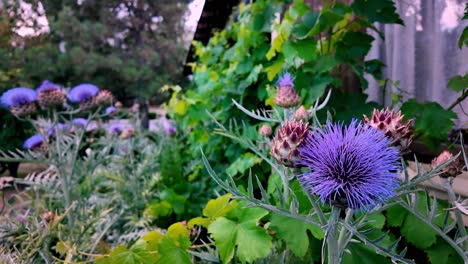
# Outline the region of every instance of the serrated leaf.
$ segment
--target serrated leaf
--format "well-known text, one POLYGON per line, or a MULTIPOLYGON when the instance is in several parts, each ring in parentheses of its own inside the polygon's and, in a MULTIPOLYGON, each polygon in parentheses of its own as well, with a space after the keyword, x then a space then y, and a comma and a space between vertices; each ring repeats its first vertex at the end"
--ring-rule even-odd
POLYGON ((363 58, 367 54, 371 47, 371 44, 374 38, 368 34, 361 32, 357 32, 349 31, 344 34, 343 38, 336 43, 336 56, 342 60, 346 61, 358 59, 363 58))
POLYGON ((463 46, 464 46, 468 47, 468 27, 465 27, 460 37, 458 42, 458 46, 461 50, 463 46))
POLYGON ((154 256, 143 248, 139 247, 133 249, 129 249, 122 245, 117 246, 109 255, 111 263, 120 264, 139 264, 154 263, 154 256))
POLYGON ((174 240, 167 237, 165 237, 159 245, 159 252, 160 256, 156 263, 159 264, 188 264, 192 263, 189 253, 185 250, 188 246, 182 248, 177 245, 174 240))
POLYGON ((189 236, 189 231, 187 227, 187 226, 180 222, 172 224, 169 228, 168 228, 166 236, 167 237, 173 240, 176 245, 180 247, 184 248, 188 247, 190 243, 189 236))
POLYGON ((61 255, 59 256, 65 256, 67 253, 70 247, 70 242, 66 241, 67 242, 60 241, 56 244, 55 251, 61 255))
POLYGON ((306 223, 302 221, 290 218, 285 216, 274 214, 271 218, 270 228, 277 232, 276 236, 284 240, 293 253, 297 256, 301 257, 305 255, 309 247, 309 238, 307 233, 307 229, 313 234, 315 238, 319 239, 323 239, 324 235, 323 231, 320 227, 306 223))
POLYGON ((421 134, 425 144, 431 148, 436 148, 441 141, 445 140, 447 135, 454 125, 453 119, 457 118, 457 115, 452 111, 446 110, 436 102, 419 103, 414 99, 410 99, 402 105, 401 110, 406 119, 416 117, 415 126, 415 130, 417 134, 421 134))
POLYGON ((238 203, 237 201, 230 201, 231 194, 226 194, 224 195, 219 197, 215 199, 209 201, 203 210, 203 215, 213 220, 219 217, 225 216, 232 210, 237 207, 238 203))
POLYGON ((458 75, 451 78, 448 83, 448 87, 452 90, 456 92, 460 92, 467 88, 468 88, 468 74, 464 75, 465 76, 458 75))
POLYGON ((399 205, 394 205, 386 210, 387 222, 388 225, 392 227, 397 227, 402 225, 408 212, 404 208, 399 205))
POLYGON ((403 22, 396 11, 395 3, 390 0, 355 0, 351 6, 355 13, 358 15, 366 17, 370 22, 393 23, 399 24, 403 24, 403 22))
POLYGON ((251 168, 255 165, 260 164, 263 160, 259 157, 251 153, 245 153, 237 159, 226 169, 226 173, 231 177, 233 177, 238 174, 244 174, 247 170, 251 168))
POLYGON ((266 68, 265 69, 266 74, 267 72, 267 77, 269 81, 273 81, 273 80, 280 71, 281 73, 282 68, 284 64, 285 60, 283 56, 280 56, 274 63, 266 68))
POLYGON ((430 261, 430 263, 444 264, 453 263, 463 263, 462 259, 459 258, 457 253, 447 242, 440 238, 438 238, 436 243, 431 247, 425 250, 430 261), (453 261, 449 262, 449 257, 458 257, 458 261, 454 262, 453 261))
POLYGON ((269 212, 258 208, 236 208, 237 220, 231 220, 221 216, 208 226, 208 231, 214 240, 222 261, 224 263, 228 263, 233 257, 235 248, 237 245, 237 255, 242 262, 251 262, 258 258, 266 257, 269 253, 272 245, 270 237, 263 228, 257 226, 257 222, 269 212))

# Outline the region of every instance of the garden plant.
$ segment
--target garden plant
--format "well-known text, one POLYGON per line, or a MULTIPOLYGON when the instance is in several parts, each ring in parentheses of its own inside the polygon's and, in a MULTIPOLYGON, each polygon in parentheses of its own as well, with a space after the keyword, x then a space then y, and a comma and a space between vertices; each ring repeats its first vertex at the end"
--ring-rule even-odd
MULTIPOLYGON (((468 168, 468 159, 461 132, 452 143, 446 138, 454 126, 452 109, 467 97, 467 76, 453 76, 447 87, 462 94, 447 110, 435 102, 420 103, 413 99, 403 102, 400 93, 392 94, 392 105, 388 108, 366 100, 367 74, 378 80, 384 94, 389 85, 398 86, 398 82, 382 78, 381 69, 386 66, 378 60, 364 60, 375 37, 385 37, 372 23, 404 24, 391 0, 355 0, 350 5, 335 1, 324 1, 320 11, 314 10, 302 0, 286 1, 257 0, 240 3, 225 29, 215 33, 207 44, 194 43, 197 60, 192 64, 193 78, 189 86, 165 85, 163 91, 173 93, 164 108, 171 119, 161 118, 159 131, 142 130, 138 104, 126 111, 110 92, 87 82, 68 89, 46 80, 35 90, 21 87, 8 90, 1 95, 1 105, 24 127, 31 126, 34 134, 23 143, 23 149, 0 151, 0 162, 36 162, 47 165, 47 169, 8 183, 19 192, 5 203, 0 220, 0 260, 12 263, 185 263, 468 263, 468 236, 462 217, 468 214, 467 202, 456 195, 453 180, 468 168), (448 142, 448 148, 428 164, 420 163, 411 146, 417 139, 431 149, 448 142), (441 199, 421 184, 428 181, 442 190, 447 199, 441 199), (347 77, 353 75, 360 88, 350 92, 347 77), (456 152, 454 141, 462 145, 456 152)), ((466 28, 459 41, 459 47, 468 46, 468 36, 466 28)), ((463 18, 468 19, 468 4, 463 18)))

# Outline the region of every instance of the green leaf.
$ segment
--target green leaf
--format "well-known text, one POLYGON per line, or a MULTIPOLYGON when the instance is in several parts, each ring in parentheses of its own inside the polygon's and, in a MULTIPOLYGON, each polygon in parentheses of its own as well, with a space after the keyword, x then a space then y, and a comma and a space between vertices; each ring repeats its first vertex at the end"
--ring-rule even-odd
POLYGON ((355 0, 351 6, 354 11, 357 15, 366 17, 370 22, 392 23, 399 24, 403 25, 403 22, 396 11, 395 3, 390 0, 355 0))
POLYGON ((251 153, 246 153, 241 156, 235 161, 226 169, 226 173, 231 177, 232 177, 238 174, 238 173, 242 175, 243 174, 249 169, 253 167, 253 166, 261 163, 262 159, 259 157, 251 153))
POLYGON ((188 246, 184 248, 180 248, 175 241, 167 237, 160 242, 159 246, 159 250, 160 258, 155 262, 158 264, 188 264, 192 263, 190 256, 185 248, 188 248, 188 246))
POLYGON ((458 42, 458 46, 461 50, 463 46, 464 46, 468 47, 468 27, 465 27, 460 37, 458 42))
POLYGON ((266 74, 267 72, 267 77, 270 82, 272 81, 281 70, 284 64, 285 60, 283 56, 280 56, 273 64, 266 68, 265 69, 266 74))
POLYGON ((166 236, 174 241, 175 244, 180 247, 184 248, 188 248, 190 244, 189 235, 189 231, 187 227, 187 226, 180 222, 172 224, 169 228, 168 228, 166 236))
POLYGON ((431 263, 443 264, 454 263, 460 263, 464 262, 460 259, 459 258, 457 262, 451 261, 449 263, 449 258, 452 257, 458 257, 457 253, 446 241, 439 237, 436 243, 431 247, 425 250, 431 263))
POLYGON ((380 263, 378 264, 393 263, 388 259, 381 255, 376 254, 375 250, 366 246, 361 243, 350 243, 347 249, 350 251, 345 252, 343 256, 342 263, 345 264, 353 264, 357 263, 362 264, 371 264, 380 263))
POLYGON ((405 209, 399 205, 394 205, 386 210, 387 222, 387 224, 391 227, 397 227, 402 225, 408 213, 406 209, 405 209))
POLYGON ((456 92, 460 92, 467 88, 468 88, 468 74, 467 74, 463 76, 459 75, 453 77, 449 80, 448 85, 449 88, 456 92))
POLYGON ((297 53, 298 56, 303 59, 307 61, 313 60, 317 57, 316 50, 316 45, 317 43, 315 39, 303 39, 305 40, 300 40, 296 42, 293 42, 292 47, 297 53))
POLYGON ((373 37, 367 34, 362 32, 357 32, 349 31, 344 34, 343 38, 336 43, 336 56, 342 60, 346 61, 358 59, 363 58, 367 54, 371 47, 371 44, 374 39, 373 37))
POLYGON ((402 105, 401 110, 406 119, 415 118, 415 132, 421 135, 424 142, 430 148, 434 149, 439 145, 441 141, 445 140, 447 135, 453 127, 456 124, 451 120, 457 118, 456 114, 452 111, 446 110, 437 103, 433 102, 423 103, 419 103, 414 99, 410 99, 402 105))
POLYGON ((297 256, 301 257, 305 255, 309 247, 309 238, 307 232, 307 230, 311 231, 314 236, 319 239, 323 239, 324 235, 323 231, 320 227, 310 224, 306 223, 302 221, 291 218, 284 216, 275 214, 271 216, 271 221, 270 225, 271 229, 277 232, 276 235, 280 238, 284 240, 293 253, 297 256))
POLYGON ((139 247, 133 249, 129 249, 122 245, 117 246, 110 254, 111 263, 120 264, 139 264, 154 263, 154 256, 143 248, 139 247))
POLYGON ((67 242, 60 241, 56 244, 55 251, 61 256, 65 256, 70 248, 71 248, 70 243, 71 242, 65 241, 67 242))
POLYGON ((225 195, 209 201, 206 206, 203 210, 203 215, 213 220, 219 217, 225 216, 231 211, 235 208, 237 207, 238 203, 237 201, 230 201, 231 194, 225 194, 225 195))
POLYGON ((437 234, 433 229, 417 218, 412 214, 408 214, 401 228, 401 233, 406 239, 408 241, 417 247, 421 249, 425 249, 429 247, 435 243, 437 239, 437 234))
POLYGON ((256 259, 268 256, 272 245, 271 238, 263 228, 257 226, 257 222, 269 212, 258 208, 238 208, 236 210, 238 220, 231 220, 224 217, 217 218, 208 228, 208 231, 214 240, 222 261, 224 263, 228 263, 233 257, 235 248, 237 245, 237 255, 242 262, 251 262, 256 259))
POLYGON ((312 35, 316 35, 326 30, 331 28, 338 22, 344 18, 341 14, 336 13, 331 10, 323 10, 320 14, 318 20, 318 21, 310 31, 309 30, 308 36, 312 35))

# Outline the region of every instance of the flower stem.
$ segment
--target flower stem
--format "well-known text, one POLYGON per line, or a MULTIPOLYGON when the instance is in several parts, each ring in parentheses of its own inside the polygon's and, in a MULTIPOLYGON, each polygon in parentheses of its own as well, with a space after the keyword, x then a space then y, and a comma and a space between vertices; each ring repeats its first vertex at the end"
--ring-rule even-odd
MULTIPOLYGON (((348 233, 346 228, 345 225, 343 225, 340 231, 338 241, 338 249, 340 258, 341 258, 345 249, 347 245, 349 236, 347 236, 347 232, 348 233)), ((353 217, 353 210, 349 208, 346 210, 346 214, 344 222, 349 224, 353 217)))
MULTIPOLYGON (((457 199, 454 190, 453 191, 451 180, 450 180, 446 178, 441 178, 444 187, 447 192, 449 201, 455 208, 454 211, 460 237, 464 237, 467 235, 462 216, 460 212, 456 207, 456 203, 457 199)), ((463 247, 465 251, 468 251, 468 240, 463 241, 463 247)))
POLYGON ((341 210, 340 208, 333 206, 332 205, 332 210, 330 216, 327 227, 326 238, 327 247, 328 263, 331 264, 339 264, 340 262, 340 254, 338 246, 337 231, 338 224, 341 210))

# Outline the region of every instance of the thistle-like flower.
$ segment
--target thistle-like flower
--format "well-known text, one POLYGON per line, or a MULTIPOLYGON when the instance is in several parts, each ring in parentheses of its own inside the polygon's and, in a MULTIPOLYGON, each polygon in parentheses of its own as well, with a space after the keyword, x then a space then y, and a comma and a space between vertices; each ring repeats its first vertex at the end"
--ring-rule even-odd
POLYGON ((76 118, 72 120, 72 123, 77 126, 79 127, 86 128, 88 121, 84 118, 76 118))
POLYGON ((261 128, 259 130, 259 134, 263 137, 267 137, 271 135, 273 131, 272 132, 272 128, 269 125, 265 124, 263 124, 261 128))
POLYGON ((111 124, 108 128, 108 132, 111 134, 116 135, 120 135, 124 129, 123 125, 122 125, 119 123, 115 123, 111 124))
POLYGON ((382 132, 353 120, 349 126, 338 124, 327 123, 325 128, 316 130, 314 134, 310 133, 305 141, 300 145, 299 150, 301 158, 298 163, 308 168, 308 172, 298 175, 298 180, 306 191, 319 197, 323 203, 328 203, 336 206, 356 209, 368 207, 385 201, 392 196, 399 183, 397 172, 400 168, 399 161, 399 152, 397 148, 390 146, 390 141, 382 132))
POLYGON ((37 99, 38 102, 41 107, 42 108, 46 109, 47 108, 53 108, 58 106, 62 106, 65 103, 66 99, 66 95, 64 91, 58 85, 51 82, 47 80, 45 80, 36 90, 38 94, 37 99))
POLYGON ((110 91, 106 90, 102 90, 101 89, 94 99, 94 104, 97 106, 101 106, 112 105, 113 97, 112 93, 110 91))
POLYGON ((298 121, 303 120, 301 121, 307 122, 309 119, 309 114, 305 107, 304 106, 300 106, 295 112, 293 116, 294 120, 298 121))
POLYGON ((110 106, 106 108, 104 112, 105 112, 105 115, 112 115, 116 113, 117 109, 113 106, 110 106))
POLYGON ((88 109, 94 107, 94 100, 93 100, 97 95, 99 92, 99 88, 96 86, 92 84, 81 84, 72 88, 68 94, 68 99, 73 103, 78 103, 82 109, 88 109))
POLYGON ((25 141, 23 144, 23 148, 28 149, 35 152, 40 152, 46 147, 44 141, 44 137, 40 134, 36 134, 25 140, 25 141))
MULTIPOLYGON (((441 172, 440 177, 448 178, 449 177, 455 177, 460 174, 461 174, 464 167, 464 165, 461 161, 459 157, 443 168, 441 172)), ((432 160, 431 164, 432 168, 435 168, 440 165, 446 162, 454 157, 452 153, 446 150, 445 150, 437 157, 432 160)))
POLYGON ((290 108, 296 106, 300 103, 301 99, 297 93, 294 88, 293 79, 290 74, 291 73, 286 73, 281 77, 280 77, 278 81, 278 86, 279 86, 275 99, 276 106, 277 105, 284 108, 290 108))
POLYGON ((393 145, 398 147, 402 151, 406 150, 412 142, 413 137, 411 124, 412 120, 409 120, 405 123, 403 120, 404 115, 401 114, 402 111, 396 112, 387 108, 384 110, 380 110, 374 109, 372 116, 370 119, 365 115, 363 116, 364 122, 375 128, 384 132, 386 136, 390 138, 393 145))
POLYGON ((301 121, 286 121, 286 123, 280 126, 281 127, 277 130, 275 138, 271 142, 271 149, 270 153, 273 158, 280 164, 282 164, 288 167, 300 167, 300 164, 298 164, 299 158, 299 152, 298 148, 307 136, 309 131, 309 124, 301 121))
POLYGON ((29 88, 20 87, 18 88, 14 88, 7 91, 3 93, 0 99, 1 105, 6 108, 7 108, 11 111, 14 116, 21 117, 26 116, 32 114, 36 112, 35 99, 36 101, 37 94, 35 91, 29 88))

